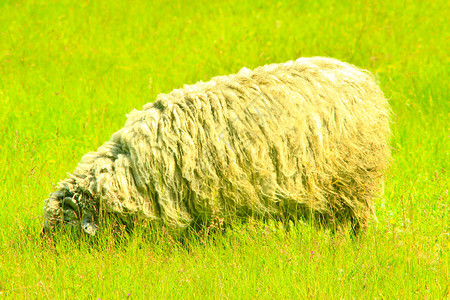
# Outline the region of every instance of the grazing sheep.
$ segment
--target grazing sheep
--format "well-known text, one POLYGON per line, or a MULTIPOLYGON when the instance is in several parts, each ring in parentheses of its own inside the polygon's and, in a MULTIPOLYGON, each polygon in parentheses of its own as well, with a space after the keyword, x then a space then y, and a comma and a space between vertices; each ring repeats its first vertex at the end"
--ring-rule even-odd
POLYGON ((100 228, 103 216, 114 216, 125 224, 132 224, 133 220, 143 219, 176 229, 196 224, 204 224, 217 217, 228 223, 239 218, 253 217, 286 221, 299 219, 310 220, 332 227, 350 223, 355 230, 366 226, 369 220, 375 218, 373 199, 379 192, 390 160, 389 135, 389 105, 370 73, 334 59, 314 57, 278 64, 271 64, 251 70, 244 68, 234 75, 216 77, 209 81, 185 86, 168 94, 160 94, 154 103, 145 104, 142 111, 132 110, 124 127, 112 135, 111 139, 94 152, 86 154, 70 177, 60 182, 58 189, 46 200, 44 232, 54 229, 55 225, 63 223, 74 232, 82 230, 92 235, 100 228))

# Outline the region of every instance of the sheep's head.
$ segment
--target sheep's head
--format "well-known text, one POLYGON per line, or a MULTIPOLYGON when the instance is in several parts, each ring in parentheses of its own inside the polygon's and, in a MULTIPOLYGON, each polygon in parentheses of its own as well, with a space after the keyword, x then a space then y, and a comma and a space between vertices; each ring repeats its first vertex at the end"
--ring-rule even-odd
POLYGON ((46 234, 55 232, 59 230, 77 235, 83 232, 93 236, 96 234, 97 228, 94 219, 94 215, 91 210, 81 204, 82 195, 74 194, 64 190, 59 190, 50 195, 49 199, 46 200, 44 210, 45 221, 42 230, 42 234, 46 234))

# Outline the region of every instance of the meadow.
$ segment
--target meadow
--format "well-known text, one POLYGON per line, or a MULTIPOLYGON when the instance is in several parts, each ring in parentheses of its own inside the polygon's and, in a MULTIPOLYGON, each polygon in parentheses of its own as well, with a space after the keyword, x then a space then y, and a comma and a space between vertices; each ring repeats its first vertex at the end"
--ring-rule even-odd
POLYGON ((404 299, 444 299, 450 297, 450 230, 449 167, 450 107, 449 103, 450 51, 449 5, 445 0, 337 1, 328 0, 282 1, 140 1, 1 0, 0 5, 0 137, 0 282, 0 298, 138 299, 155 298, 235 298, 404 299), (235 73, 241 68, 291 60, 303 56, 331 56, 373 71, 392 108, 392 165, 386 177, 385 194, 375 201, 378 218, 361 238, 355 239, 345 232, 334 234, 307 224, 299 224, 287 231, 275 223, 263 224, 251 222, 209 237, 195 236, 183 244, 160 231, 150 236, 138 231, 118 242, 111 236, 103 236, 95 246, 84 240, 77 242, 64 238, 56 244, 40 238, 43 202, 68 172, 72 172, 83 154, 95 150, 124 125, 127 113, 155 99, 157 94, 219 75, 235 73))

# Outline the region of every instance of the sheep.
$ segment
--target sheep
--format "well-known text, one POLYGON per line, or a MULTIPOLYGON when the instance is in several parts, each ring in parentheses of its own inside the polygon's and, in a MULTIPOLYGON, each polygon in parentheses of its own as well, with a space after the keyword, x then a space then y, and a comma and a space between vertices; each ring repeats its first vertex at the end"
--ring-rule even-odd
POLYGON ((114 216, 125 224, 132 224, 134 220, 143 220, 169 228, 180 229, 207 222, 217 217, 227 223, 251 217, 284 221, 309 220, 331 227, 351 224, 354 230, 366 228, 371 220, 376 220, 374 198, 380 195, 384 175, 390 163, 389 130, 390 109, 387 100, 369 72, 332 58, 312 57, 259 67, 253 70, 244 68, 234 75, 214 77, 208 82, 201 82, 158 95, 155 102, 146 104, 141 111, 133 110, 127 117, 126 124, 95 152, 87 153, 70 176, 60 182, 57 189, 45 202, 43 232, 53 232, 58 225, 73 232, 84 232, 93 236, 101 226, 103 216, 114 216))

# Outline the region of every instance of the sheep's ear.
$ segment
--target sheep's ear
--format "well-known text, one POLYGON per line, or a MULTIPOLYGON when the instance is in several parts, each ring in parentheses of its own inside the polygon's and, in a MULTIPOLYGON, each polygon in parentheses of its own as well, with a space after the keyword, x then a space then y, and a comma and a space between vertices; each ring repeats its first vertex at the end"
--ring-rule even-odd
POLYGON ((92 215, 88 214, 83 214, 82 223, 82 227, 85 233, 86 233, 92 236, 95 236, 97 229, 97 225, 94 223, 92 215))

